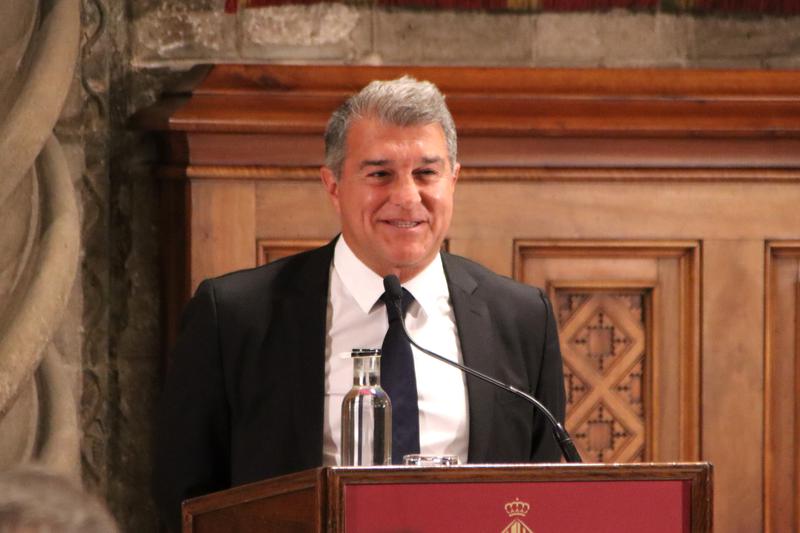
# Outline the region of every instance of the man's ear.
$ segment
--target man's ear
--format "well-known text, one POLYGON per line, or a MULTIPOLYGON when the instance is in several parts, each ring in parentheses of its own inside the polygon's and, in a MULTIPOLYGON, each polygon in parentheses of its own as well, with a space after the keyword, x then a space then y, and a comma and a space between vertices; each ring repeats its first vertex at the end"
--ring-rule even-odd
POLYGON ((453 176, 453 185, 455 185, 458 179, 461 166, 457 161, 454 165, 452 176, 453 176))
POLYGON ((338 214, 340 211, 338 189, 338 181, 333 171, 329 167, 323 166, 320 170, 320 175, 322 183, 327 193, 329 198, 338 214))

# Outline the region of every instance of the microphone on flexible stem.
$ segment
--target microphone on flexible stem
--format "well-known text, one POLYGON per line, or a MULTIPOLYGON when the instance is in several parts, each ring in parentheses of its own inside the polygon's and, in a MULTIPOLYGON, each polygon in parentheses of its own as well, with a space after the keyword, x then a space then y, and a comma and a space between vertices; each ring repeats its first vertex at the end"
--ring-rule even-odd
MULTIPOLYGON (((402 319, 400 323, 405 338, 414 346, 424 353, 440 361, 457 368, 468 374, 518 396, 532 404, 543 414, 552 426, 554 435, 564 457, 568 463, 582 463, 582 459, 567 432, 548 409, 538 400, 531 395, 471 368, 450 360, 419 345, 411 338, 402 319)), ((397 308, 400 317, 404 316, 402 312, 402 288, 398 277, 392 274, 384 277, 384 288, 389 295, 393 305, 397 308)))

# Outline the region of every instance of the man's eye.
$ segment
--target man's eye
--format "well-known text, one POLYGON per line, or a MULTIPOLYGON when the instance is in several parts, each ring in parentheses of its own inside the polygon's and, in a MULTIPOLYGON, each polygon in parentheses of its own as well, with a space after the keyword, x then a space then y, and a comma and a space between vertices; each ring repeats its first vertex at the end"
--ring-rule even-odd
POLYGON ((432 169, 419 169, 414 172, 415 176, 424 179, 429 179, 437 177, 440 174, 436 170, 432 169))
POLYGON ((387 171, 381 170, 377 171, 370 172, 367 176, 369 177, 378 178, 385 178, 389 176, 391 174, 387 171))

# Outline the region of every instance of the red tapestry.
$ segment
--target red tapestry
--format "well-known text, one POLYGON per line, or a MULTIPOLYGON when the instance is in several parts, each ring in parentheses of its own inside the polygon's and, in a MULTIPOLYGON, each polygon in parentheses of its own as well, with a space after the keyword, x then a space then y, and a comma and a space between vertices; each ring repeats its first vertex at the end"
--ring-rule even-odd
MULTIPOLYGON (((371 0, 376 6, 419 8, 437 10, 451 9, 456 10, 511 11, 591 11, 621 8, 640 10, 684 11, 702 13, 722 12, 785 15, 800 14, 800 0, 371 0)), ((294 4, 307 4, 322 3, 330 0, 226 0, 225 8, 227 13, 233 13, 242 8, 247 8, 294 4)), ((341 4, 366 5, 369 0, 339 0, 341 4)))

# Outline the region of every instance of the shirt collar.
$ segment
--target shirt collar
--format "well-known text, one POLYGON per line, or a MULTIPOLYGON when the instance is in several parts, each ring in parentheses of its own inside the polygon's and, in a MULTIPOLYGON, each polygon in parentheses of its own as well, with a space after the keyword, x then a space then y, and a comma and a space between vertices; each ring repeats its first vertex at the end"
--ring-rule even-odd
MULTIPOLYGON (((333 264, 336 271, 344 286, 356 301, 358 305, 365 314, 369 313, 384 292, 383 279, 363 263, 353 252, 342 235, 335 245, 333 264)), ((429 265, 413 278, 402 284, 414 297, 426 315, 433 316, 438 308, 437 302, 442 298, 449 298, 449 292, 440 253, 434 259, 429 265)))

